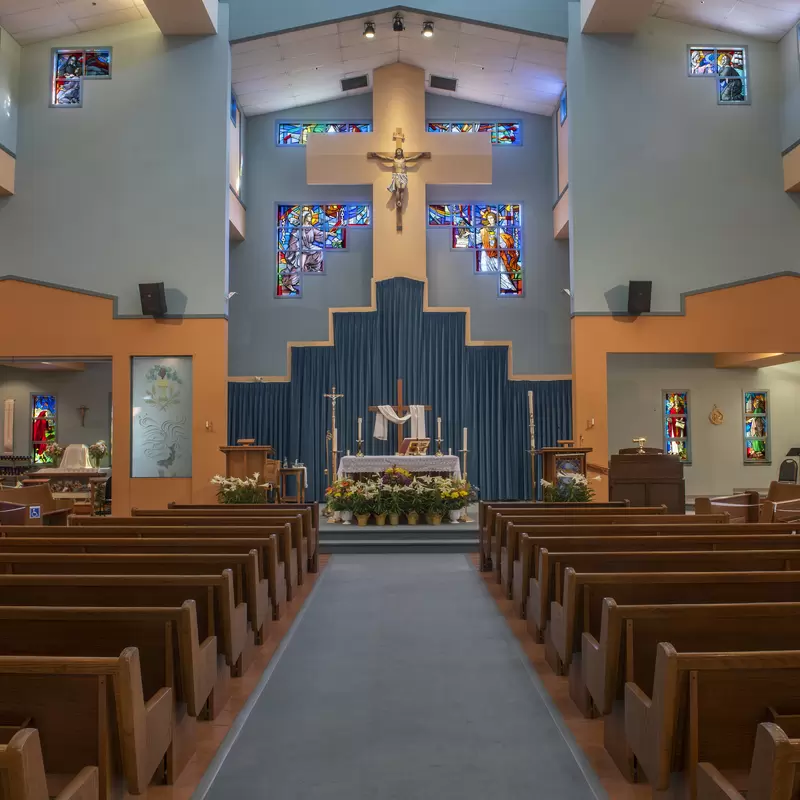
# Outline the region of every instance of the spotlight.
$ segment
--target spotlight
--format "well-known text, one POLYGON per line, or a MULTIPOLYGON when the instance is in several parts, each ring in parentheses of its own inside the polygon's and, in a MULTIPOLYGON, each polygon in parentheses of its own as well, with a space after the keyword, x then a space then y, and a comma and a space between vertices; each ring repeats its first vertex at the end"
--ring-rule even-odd
POLYGON ((422 36, 429 38, 433 37, 434 33, 434 25, 432 21, 427 21, 423 24, 422 31, 422 36))
POLYGON ((393 31, 398 33, 405 31, 405 25, 402 17, 398 12, 393 19, 393 31))
POLYGON ((370 21, 365 23, 364 27, 363 36, 368 39, 373 39, 375 36, 375 23, 370 21))

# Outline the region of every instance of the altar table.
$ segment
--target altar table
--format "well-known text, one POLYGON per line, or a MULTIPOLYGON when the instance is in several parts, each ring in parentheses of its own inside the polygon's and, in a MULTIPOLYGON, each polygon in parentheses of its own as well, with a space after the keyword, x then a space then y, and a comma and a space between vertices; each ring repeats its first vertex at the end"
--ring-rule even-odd
POLYGON ((444 474, 450 477, 461 479, 460 459, 456 456, 412 456, 343 456, 339 462, 338 475, 340 479, 350 475, 369 473, 378 473, 390 467, 400 467, 414 473, 429 473, 444 474))

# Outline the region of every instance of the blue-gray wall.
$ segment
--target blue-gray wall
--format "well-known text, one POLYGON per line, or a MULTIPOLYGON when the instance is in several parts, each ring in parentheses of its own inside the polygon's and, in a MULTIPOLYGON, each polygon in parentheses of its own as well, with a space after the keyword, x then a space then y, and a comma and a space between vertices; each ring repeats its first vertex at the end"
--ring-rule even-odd
MULTIPOLYGON (((371 186, 306 186, 305 148, 284 148, 274 144, 277 121, 371 120, 371 95, 362 95, 284 112, 250 117, 247 130, 247 241, 234 245, 231 252, 231 289, 239 293, 230 301, 229 368, 232 376, 281 375, 286 373, 286 342, 327 340, 329 308, 369 306, 372 271, 372 231, 349 231, 347 251, 326 254, 326 275, 306 277, 303 299, 275 299, 275 214, 278 203, 347 202, 371 202, 371 186)), ((482 119, 519 118, 524 122, 524 146, 493 148, 493 186, 429 186, 428 201, 454 200, 522 202, 524 208, 526 285, 525 298, 498 298, 494 279, 474 275, 470 255, 451 250, 446 232, 430 231, 428 241, 429 303, 434 306, 470 306, 473 340, 513 340, 514 371, 523 374, 566 374, 570 372, 569 302, 560 289, 569 285, 567 244, 552 240, 552 121, 547 117, 509 112, 482 105, 427 94, 427 117, 482 119)))
POLYGON ((277 113, 250 117, 247 122, 245 176, 247 216, 247 239, 231 247, 230 289, 239 293, 229 303, 229 374, 233 376, 282 375, 286 372, 286 342, 328 340, 328 308, 369 306, 372 271, 372 229, 348 230, 346 251, 325 253, 325 273, 304 278, 302 298, 276 298, 276 212, 278 204, 371 202, 372 186, 307 186, 305 147, 280 147, 276 145, 276 126, 278 121, 372 120, 372 95, 366 94, 277 113))
POLYGON ((781 126, 781 145, 783 151, 800 141, 800 58, 797 52, 800 48, 797 29, 793 27, 779 43, 779 53, 783 83, 783 96, 781 126))
MULTIPOLYGON (((281 4, 277 14, 275 3, 262 0, 228 0, 231 11, 231 39, 236 40, 293 28, 318 24, 351 16, 358 16, 391 6, 369 0, 339 0, 333 3, 323 0, 306 0, 302 2, 281 4)), ((487 3, 483 0, 427 0, 426 3, 402 3, 406 7, 435 15, 439 14, 558 37, 567 37, 567 0, 508 0, 500 4, 487 3)))
POLYGON ((571 370, 569 299, 561 290, 569 286, 569 252, 567 243, 553 239, 553 123, 550 117, 515 112, 431 94, 426 96, 428 119, 491 121, 503 118, 520 119, 523 124, 523 145, 516 147, 493 147, 493 182, 491 186, 428 186, 428 202, 520 202, 523 208, 524 298, 498 297, 496 278, 474 274, 474 252, 454 251, 450 246, 449 230, 428 229, 428 255, 429 302, 431 306, 471 307, 471 337, 476 340, 509 340, 513 342, 513 367, 516 374, 569 374, 571 370))
POLYGON ((18 98, 21 48, 11 36, 4 29, 0 28, 0 147, 12 153, 16 153, 17 147, 17 133, 19 96, 18 98))
POLYGON ((227 144, 230 101, 230 49, 228 39, 227 6, 220 5, 220 35, 209 37, 164 37, 151 19, 27 46, 22 51, 16 196, 0 199, 0 272, 119 296, 120 314, 141 314, 137 283, 164 280, 170 313, 210 315, 225 313, 225 291, 228 251, 228 221, 227 144), (113 46, 113 79, 86 83, 83 108, 49 109, 50 47, 113 46))
POLYGON ((786 270, 797 270, 800 247, 800 199, 783 193, 780 122, 782 97, 781 63, 778 45, 650 17, 636 36, 581 36, 578 3, 570 3, 570 38, 568 53, 571 231, 575 312, 623 311, 627 306, 627 284, 632 278, 653 280, 652 309, 659 312, 680 310, 680 293, 786 270), (686 78, 686 46, 692 43, 745 44, 749 47, 752 106, 721 107, 716 104, 714 79, 686 78))

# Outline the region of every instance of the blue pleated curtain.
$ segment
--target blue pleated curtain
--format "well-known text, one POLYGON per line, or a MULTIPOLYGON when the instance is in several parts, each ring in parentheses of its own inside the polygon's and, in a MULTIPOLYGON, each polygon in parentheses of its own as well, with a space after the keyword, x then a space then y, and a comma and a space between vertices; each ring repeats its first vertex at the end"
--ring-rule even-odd
POLYGON ((460 451, 463 427, 468 427, 468 472, 471 482, 479 488, 482 499, 529 499, 531 491, 528 427, 527 391, 535 392, 536 447, 555 446, 558 439, 571 439, 571 381, 508 381, 508 347, 466 346, 464 312, 423 313, 423 283, 398 277, 377 284, 377 311, 334 314, 334 347, 295 347, 292 351, 292 380, 287 383, 229 383, 229 441, 253 437, 257 444, 271 444, 280 460, 298 458, 309 467, 307 497, 319 500, 325 491, 325 434, 330 428, 330 403, 322 397, 334 386, 345 396, 336 404, 340 451, 356 452, 356 417, 364 417, 365 452, 372 454, 391 454, 396 449, 396 428, 390 424, 386 443, 372 438, 374 416, 367 411, 368 405, 396 404, 396 380, 403 378, 404 403, 431 405, 425 419, 429 437, 435 436, 437 415, 443 418, 443 450, 460 451))

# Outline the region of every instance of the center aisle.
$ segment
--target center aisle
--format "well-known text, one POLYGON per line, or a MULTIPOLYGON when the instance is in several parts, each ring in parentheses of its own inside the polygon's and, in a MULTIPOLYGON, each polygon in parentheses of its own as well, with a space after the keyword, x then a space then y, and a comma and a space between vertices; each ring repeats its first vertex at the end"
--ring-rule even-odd
MULTIPOLYGON (((577 800, 607 797, 589 766, 579 766, 570 734, 553 720, 536 678, 473 567, 461 554, 339 555, 331 560, 274 670, 266 672, 264 688, 208 789, 205 779, 193 797, 214 800, 273 798, 280 800, 485 800, 490 797, 577 800)), ((217 758, 225 756, 227 739, 217 758)), ((206 778, 213 777, 216 760, 206 778)))

